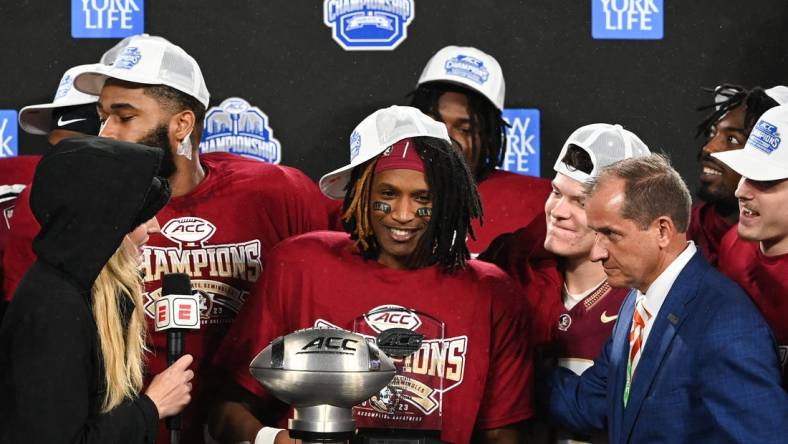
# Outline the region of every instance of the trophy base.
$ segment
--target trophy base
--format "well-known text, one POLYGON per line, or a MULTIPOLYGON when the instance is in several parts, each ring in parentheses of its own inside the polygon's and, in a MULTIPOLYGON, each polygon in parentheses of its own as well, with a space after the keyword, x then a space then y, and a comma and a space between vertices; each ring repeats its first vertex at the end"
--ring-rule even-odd
POLYGON ((440 431, 432 430, 385 429, 359 429, 358 433, 353 439, 352 444, 441 444, 446 442, 440 440, 440 431))
POLYGON ((288 421, 288 428, 291 437, 300 439, 305 443, 319 443, 323 444, 336 443, 345 443, 353 437, 355 432, 355 426, 350 408, 342 408, 324 404, 310 407, 299 407, 294 409, 294 417, 288 421))

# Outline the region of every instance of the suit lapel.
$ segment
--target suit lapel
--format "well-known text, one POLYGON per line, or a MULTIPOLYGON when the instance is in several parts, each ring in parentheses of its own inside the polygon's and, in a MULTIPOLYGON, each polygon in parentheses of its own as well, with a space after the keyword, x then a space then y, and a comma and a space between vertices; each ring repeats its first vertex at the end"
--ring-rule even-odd
MULTIPOLYGON (((629 293, 622 304, 612 337, 611 353, 609 361, 608 374, 609 387, 608 392, 609 415, 608 420, 608 427, 611 432, 620 430, 623 416, 623 404, 622 399, 625 382, 629 342, 628 336, 631 328, 632 318, 636 301, 637 291, 633 289, 629 293)), ((611 443, 616 442, 612 438, 611 443)))
MULTIPOLYGON (((644 400, 648 394, 653 382, 674 337, 686 317, 687 305, 695 296, 705 259, 697 252, 679 275, 670 290, 654 322, 634 375, 628 404, 623 413, 621 442, 627 442, 644 400)), ((622 387, 626 378, 626 374, 622 373, 620 377, 622 387)), ((623 407, 623 397, 619 395, 618 403, 623 407)), ((625 372, 626 359, 623 366, 625 372)))

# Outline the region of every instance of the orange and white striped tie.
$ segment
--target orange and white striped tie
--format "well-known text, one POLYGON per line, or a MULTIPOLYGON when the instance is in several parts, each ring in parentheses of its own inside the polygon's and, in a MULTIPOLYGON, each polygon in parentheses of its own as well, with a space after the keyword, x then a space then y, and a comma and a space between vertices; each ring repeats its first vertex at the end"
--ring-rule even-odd
POLYGON ((633 320, 629 337, 630 350, 627 368, 627 378, 624 393, 624 406, 626 407, 628 400, 633 376, 641 355, 643 342, 643 337, 646 323, 650 319, 650 314, 645 306, 646 296, 641 294, 637 299, 635 309, 633 315, 633 320))

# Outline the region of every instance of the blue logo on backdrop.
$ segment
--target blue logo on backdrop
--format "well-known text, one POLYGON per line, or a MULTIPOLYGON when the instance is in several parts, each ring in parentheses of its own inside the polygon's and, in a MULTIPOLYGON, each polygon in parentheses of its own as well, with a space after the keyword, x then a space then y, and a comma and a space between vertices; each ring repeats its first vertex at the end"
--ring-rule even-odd
POLYGON ((503 170, 525 175, 540 176, 540 111, 536 109, 503 109, 503 119, 510 125, 507 129, 507 147, 503 164, 503 170))
POLYGON ((130 69, 139 63, 142 57, 141 53, 137 47, 126 47, 121 54, 117 57, 113 63, 114 67, 126 69, 130 69))
POLYGON ((246 100, 233 97, 225 100, 217 107, 212 107, 207 111, 204 123, 204 130, 200 146, 201 153, 218 152, 228 152, 275 164, 281 163, 281 143, 273 137, 273 131, 268 125, 268 116, 255 106, 251 106, 246 100))
POLYGON ((444 67, 446 71, 446 74, 466 78, 479 84, 483 84, 489 79, 489 72, 482 61, 473 57, 464 55, 459 55, 446 61, 444 67))
POLYGON ((778 149, 781 142, 781 138, 776 126, 761 119, 752 131, 747 143, 754 146, 767 154, 770 154, 777 149, 778 149))
POLYGON ((324 0, 324 23, 332 28, 333 39, 346 50, 391 50, 397 47, 407 36, 407 27, 413 19, 415 13, 414 8, 414 0, 324 0))
POLYGON ((17 115, 17 110, 0 110, 0 158, 12 157, 18 155, 18 138, 17 115))
POLYGON ((144 0, 71 0, 71 25, 73 38, 120 38, 144 32, 144 0))
POLYGON ((663 39, 664 17, 663 0, 592 0, 592 35, 594 39, 663 39))

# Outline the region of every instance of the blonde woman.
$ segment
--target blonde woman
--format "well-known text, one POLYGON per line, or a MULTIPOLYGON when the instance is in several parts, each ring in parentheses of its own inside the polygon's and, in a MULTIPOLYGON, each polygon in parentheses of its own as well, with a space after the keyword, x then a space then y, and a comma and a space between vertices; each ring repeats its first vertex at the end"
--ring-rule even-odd
POLYGON ((92 137, 64 140, 44 156, 37 169, 31 195, 31 207, 42 228, 33 245, 38 259, 23 278, 0 326, 0 443, 155 443, 159 419, 179 413, 190 400, 192 371, 187 368, 193 359, 188 354, 153 379, 143 394, 144 353, 146 330, 140 270, 142 249, 149 235, 159 230, 155 215, 171 196, 168 182, 157 176, 163 153, 158 149, 92 137))

